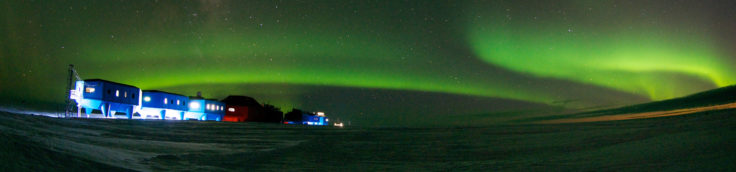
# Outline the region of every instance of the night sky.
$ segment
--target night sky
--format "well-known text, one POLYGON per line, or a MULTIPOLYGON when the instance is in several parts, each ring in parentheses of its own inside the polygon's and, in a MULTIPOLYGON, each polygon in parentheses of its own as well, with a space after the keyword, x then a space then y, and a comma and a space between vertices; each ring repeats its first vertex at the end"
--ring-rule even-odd
MULTIPOLYGON (((64 102, 68 64, 74 64, 83 79, 99 78, 134 85, 144 89, 154 89, 188 95, 201 91, 205 97, 221 99, 231 94, 253 96, 262 103, 273 104, 287 111, 294 107, 310 111, 324 111, 334 119, 340 118, 360 124, 400 124, 420 118, 426 123, 454 115, 536 111, 557 108, 576 109, 620 106, 678 97, 710 89, 736 84, 736 4, 731 1, 492 1, 367 1, 295 1, 29 1, 11 0, 2 2, 3 20, 0 30, 0 102, 7 106, 22 106, 54 109, 64 102)), ((466 115, 457 120, 477 120, 466 115)))

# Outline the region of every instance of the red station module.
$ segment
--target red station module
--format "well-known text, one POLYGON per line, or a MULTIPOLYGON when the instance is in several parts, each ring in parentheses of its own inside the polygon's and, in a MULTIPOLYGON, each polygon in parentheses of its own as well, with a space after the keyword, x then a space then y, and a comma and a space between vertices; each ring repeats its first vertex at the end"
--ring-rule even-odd
POLYGON ((263 106, 257 102, 254 98, 245 96, 233 96, 231 95, 222 100, 226 105, 226 111, 224 116, 223 121, 237 122, 254 121, 261 116, 263 116, 263 106))

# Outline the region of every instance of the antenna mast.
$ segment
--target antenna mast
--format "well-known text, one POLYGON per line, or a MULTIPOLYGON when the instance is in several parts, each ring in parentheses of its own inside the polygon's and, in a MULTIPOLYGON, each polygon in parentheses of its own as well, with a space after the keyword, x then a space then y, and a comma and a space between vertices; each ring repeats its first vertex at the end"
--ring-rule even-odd
POLYGON ((73 102, 71 101, 72 89, 74 86, 76 80, 81 80, 81 79, 75 69, 73 64, 69 64, 68 74, 69 72, 67 86, 66 88, 67 94, 65 98, 66 107, 64 117, 70 117, 71 115, 71 111, 73 111, 75 106, 73 102))

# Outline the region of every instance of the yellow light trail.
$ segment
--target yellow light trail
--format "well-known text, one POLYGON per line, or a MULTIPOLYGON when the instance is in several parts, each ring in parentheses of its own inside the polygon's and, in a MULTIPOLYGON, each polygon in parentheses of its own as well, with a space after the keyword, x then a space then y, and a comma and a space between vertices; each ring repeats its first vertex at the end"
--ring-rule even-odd
POLYGON ((662 117, 683 115, 696 113, 699 112, 718 110, 728 109, 732 109, 736 108, 736 103, 731 103, 719 105, 709 106, 690 108, 680 109, 664 111, 659 111, 636 113, 610 115, 591 117, 579 118, 563 119, 547 120, 535 122, 533 123, 542 124, 551 124, 574 123, 591 122, 612 121, 623 120, 640 119, 662 117))

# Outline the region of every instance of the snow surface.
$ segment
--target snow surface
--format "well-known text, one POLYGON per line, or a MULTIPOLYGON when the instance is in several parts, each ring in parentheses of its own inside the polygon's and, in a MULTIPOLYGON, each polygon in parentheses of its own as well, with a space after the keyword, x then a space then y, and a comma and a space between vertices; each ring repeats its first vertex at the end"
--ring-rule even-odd
POLYGON ((537 124, 495 125, 483 127, 415 128, 335 128, 253 123, 104 119, 82 119, 56 118, 0 112, 0 159, 7 163, 0 164, 0 171, 127 171, 251 171, 255 170, 366 171, 404 170, 423 171, 572 170, 616 171, 621 170, 734 171, 736 167, 736 125, 735 110, 723 110, 688 115, 649 119, 573 124, 537 124))

